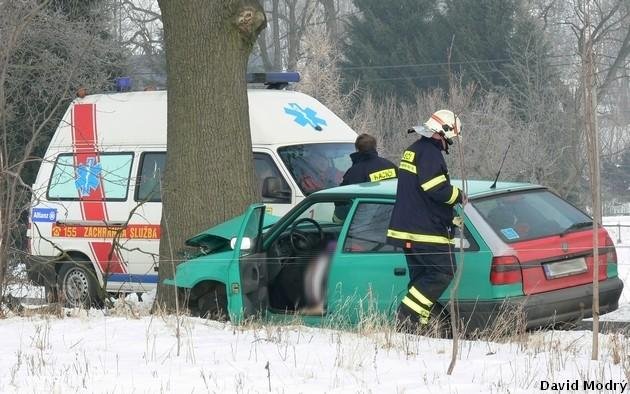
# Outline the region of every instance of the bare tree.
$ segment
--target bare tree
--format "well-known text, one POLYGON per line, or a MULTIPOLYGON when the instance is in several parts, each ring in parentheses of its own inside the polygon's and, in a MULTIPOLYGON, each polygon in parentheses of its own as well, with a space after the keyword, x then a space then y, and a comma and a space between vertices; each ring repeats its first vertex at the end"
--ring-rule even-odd
POLYGON ((147 55, 154 54, 163 48, 163 43, 161 32, 161 15, 154 0, 117 0, 114 4, 114 10, 117 26, 116 25, 117 38, 122 45, 128 48, 133 53, 139 53, 147 55))
POLYGON ((319 0, 324 10, 324 17, 326 28, 326 32, 327 36, 333 38, 337 39, 339 32, 339 9, 338 4, 336 4, 335 0, 319 0))
POLYGON ((630 60, 630 4, 625 0, 593 0, 591 4, 592 12, 590 18, 592 29, 590 40, 586 40, 587 34, 583 1, 530 0, 530 11, 538 16, 543 23, 542 27, 554 41, 553 59, 562 80, 566 85, 566 90, 556 102, 561 108, 555 123, 564 125, 554 133, 560 138, 556 144, 564 153, 567 159, 562 160, 563 165, 554 171, 559 182, 554 183, 561 194, 580 199, 580 205, 589 205, 588 199, 578 196, 588 178, 586 159, 587 155, 586 138, 583 117, 583 79, 575 77, 581 74, 581 61, 586 43, 591 41, 597 55, 594 60, 596 72, 594 80, 598 105, 598 126, 602 157, 617 155, 630 145, 628 134, 630 123, 628 117, 624 115, 625 110, 623 97, 627 93, 629 84, 627 71, 630 60))
POLYGON ((317 31, 319 36, 320 27, 324 27, 327 44, 337 48, 343 34, 343 20, 354 11, 352 0, 320 0, 316 1, 296 0, 266 0, 262 2, 270 21, 270 27, 259 36, 257 50, 261 57, 263 68, 267 70, 296 70, 308 55, 309 49, 304 46, 313 36, 312 32, 317 31))
POLYGON ((112 0, 109 10, 114 20, 115 37, 121 47, 126 48, 128 67, 126 73, 134 78, 134 84, 139 87, 152 88, 163 87, 166 83, 166 70, 161 16, 159 8, 154 0, 112 0))
POLYGON ((49 11, 48 2, 33 1, 0 2, 0 35, 3 39, 3 44, 0 48, 0 284, 3 292, 8 278, 7 273, 16 263, 25 259, 25 219, 31 204, 31 189, 29 184, 37 167, 41 155, 66 106, 78 85, 89 89, 100 90, 108 83, 107 67, 108 59, 113 59, 116 49, 94 32, 92 23, 71 21, 62 15, 49 11))
POLYGON ((301 82, 297 87, 299 91, 315 97, 343 119, 348 119, 353 102, 357 94, 357 88, 353 89, 349 92, 344 92, 342 88, 342 81, 338 66, 342 56, 330 39, 326 31, 318 28, 311 28, 304 39, 305 57, 299 62, 298 69, 301 74, 301 82))
MULTIPOLYGON (((414 137, 407 134, 407 128, 423 123, 429 115, 439 109, 457 106, 463 125, 462 137, 466 145, 466 174, 469 179, 493 179, 496 174, 507 144, 511 144, 510 155, 502 170, 502 179, 519 179, 528 181, 535 176, 536 168, 532 161, 541 162, 549 160, 545 165, 553 166, 554 160, 546 157, 544 152, 536 149, 535 138, 530 129, 512 111, 509 99, 505 96, 495 92, 478 92, 474 100, 463 100, 476 90, 473 85, 461 87, 457 94, 453 93, 447 97, 443 91, 438 89, 418 95, 414 104, 399 101, 392 97, 379 101, 365 94, 350 124, 359 132, 367 132, 377 136, 384 155, 395 162, 399 160, 401 153, 414 137)), ((461 177, 455 155, 447 155, 446 159, 454 177, 461 177)))
POLYGON ((593 212, 593 254, 594 258, 593 267, 593 300, 592 311, 593 319, 592 342, 592 360, 598 360, 599 343, 598 338, 599 332, 599 227, 602 222, 601 214, 600 163, 599 138, 597 127, 597 116, 596 112, 597 102, 594 79, 595 75, 593 39, 593 27, 590 22, 591 10, 591 4, 589 0, 584 0, 580 11, 583 13, 584 27, 582 61, 582 84, 584 92, 583 109, 588 151, 589 172, 591 183, 591 189, 593 212))

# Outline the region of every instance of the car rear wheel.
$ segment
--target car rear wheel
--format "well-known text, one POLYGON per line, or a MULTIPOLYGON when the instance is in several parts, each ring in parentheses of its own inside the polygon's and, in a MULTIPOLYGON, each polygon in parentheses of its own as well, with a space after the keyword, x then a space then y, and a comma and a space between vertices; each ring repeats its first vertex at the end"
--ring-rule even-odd
POLYGON ((69 262, 63 264, 60 270, 58 277, 59 282, 58 284, 59 294, 61 299, 67 307, 80 308, 89 308, 93 306, 98 307, 102 305, 102 301, 99 296, 98 281, 94 272, 87 263, 81 263, 69 262))

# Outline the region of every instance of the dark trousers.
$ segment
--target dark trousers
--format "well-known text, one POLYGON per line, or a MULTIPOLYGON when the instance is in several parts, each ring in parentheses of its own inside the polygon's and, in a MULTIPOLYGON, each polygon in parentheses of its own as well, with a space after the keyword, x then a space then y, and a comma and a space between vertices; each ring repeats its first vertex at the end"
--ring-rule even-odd
POLYGON ((408 292, 398 308, 397 318, 401 323, 406 322, 414 324, 427 324, 431 312, 435 306, 437 300, 449 285, 454 276, 456 266, 453 254, 441 248, 405 248, 404 250, 409 271, 410 279, 408 287, 408 292))

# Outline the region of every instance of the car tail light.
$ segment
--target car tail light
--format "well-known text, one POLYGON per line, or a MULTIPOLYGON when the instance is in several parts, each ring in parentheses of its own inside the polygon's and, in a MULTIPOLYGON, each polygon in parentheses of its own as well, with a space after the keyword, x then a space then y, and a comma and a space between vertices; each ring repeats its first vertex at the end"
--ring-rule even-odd
POLYGON ((610 264, 617 264, 617 256, 615 247, 613 242, 607 232, 605 238, 606 261, 606 262, 610 264))
POLYGON ((490 277, 490 282, 494 285, 510 284, 522 282, 522 276, 520 263, 517 257, 513 256, 493 256, 490 277))

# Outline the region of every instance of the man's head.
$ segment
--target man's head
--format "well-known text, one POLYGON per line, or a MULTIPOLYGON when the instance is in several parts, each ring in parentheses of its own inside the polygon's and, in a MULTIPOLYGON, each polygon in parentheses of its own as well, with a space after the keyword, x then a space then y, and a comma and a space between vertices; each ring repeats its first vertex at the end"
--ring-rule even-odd
POLYGON ((453 138, 460 138, 461 132, 461 123, 458 116, 456 116, 451 110, 440 110, 433 113, 427 121, 423 125, 415 126, 407 131, 410 133, 415 132, 425 137, 439 140, 443 142, 444 149, 448 154, 448 145, 452 145, 453 142, 453 138))
POLYGON ((359 135, 355 141, 355 149, 359 152, 367 152, 376 150, 377 142, 375 138, 368 134, 364 133, 359 135))

